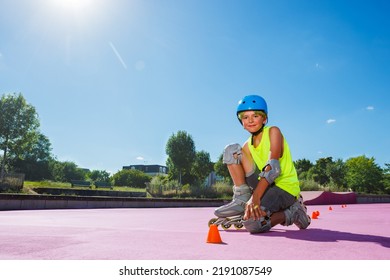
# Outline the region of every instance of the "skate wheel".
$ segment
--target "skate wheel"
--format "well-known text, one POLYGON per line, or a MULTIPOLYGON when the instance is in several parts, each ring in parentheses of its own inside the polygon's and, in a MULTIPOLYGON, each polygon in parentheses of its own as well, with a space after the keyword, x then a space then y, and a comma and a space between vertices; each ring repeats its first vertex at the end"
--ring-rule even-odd
POLYGON ((229 229, 231 226, 230 224, 227 225, 221 224, 222 228, 225 230, 229 229))
POLYGON ((208 223, 208 227, 210 227, 210 225, 214 224, 217 220, 217 218, 213 218, 211 219, 210 219, 208 223))
POLYGON ((234 227, 238 230, 243 228, 243 224, 234 224, 234 227))
POLYGON ((221 227, 225 230, 229 229, 231 226, 230 221, 227 217, 226 219, 221 225, 221 227))

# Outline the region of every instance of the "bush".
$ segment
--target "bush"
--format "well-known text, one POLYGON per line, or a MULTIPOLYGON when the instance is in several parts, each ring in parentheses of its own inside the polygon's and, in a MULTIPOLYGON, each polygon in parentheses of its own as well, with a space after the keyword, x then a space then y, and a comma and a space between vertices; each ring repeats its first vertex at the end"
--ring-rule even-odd
POLYGON ((144 188, 146 187, 146 183, 150 182, 151 178, 150 176, 139 170, 133 170, 125 169, 120 171, 113 175, 113 182, 115 186, 126 186, 138 188, 144 188))
POLYGON ((231 199, 231 198, 233 194, 233 190, 232 185, 227 182, 216 182, 212 187, 212 188, 216 194, 216 197, 226 199, 231 199))
POLYGON ((300 187, 301 191, 316 191, 321 190, 321 189, 320 185, 313 180, 311 179, 307 180, 301 180, 300 183, 300 187))
MULTIPOLYGON (((157 176, 152 178, 151 182, 148 185, 147 189, 150 195, 154 197, 179 198, 216 198, 220 196, 213 187, 207 187, 203 186, 186 184, 182 186, 180 184, 177 180, 168 180, 167 177, 157 176)), ((230 188, 230 194, 231 192, 231 186, 230 188)), ((231 193, 229 196, 231 197, 231 193)))
POLYGON ((148 186, 147 190, 151 196, 155 197, 178 198, 212 198, 231 199, 233 193, 231 184, 227 182, 218 182, 210 187, 203 186, 194 184, 186 184, 182 186, 180 184, 177 180, 168 180, 168 178, 163 176, 154 176, 148 186))
POLYGON ((150 194, 151 195, 155 197, 171 197, 175 196, 180 192, 181 188, 180 183, 176 180, 171 180, 170 182, 166 176, 160 175, 158 175, 153 177, 148 185, 147 189, 150 194))
POLYGON ((13 193, 19 193, 23 189, 24 179, 24 174, 14 173, 16 174, 5 174, 3 179, 0 179, 0 192, 13 193))

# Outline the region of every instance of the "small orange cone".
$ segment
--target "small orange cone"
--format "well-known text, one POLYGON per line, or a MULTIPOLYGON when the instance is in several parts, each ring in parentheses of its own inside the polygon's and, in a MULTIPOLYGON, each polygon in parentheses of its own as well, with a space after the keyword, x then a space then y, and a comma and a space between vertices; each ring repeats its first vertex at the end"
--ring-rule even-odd
POLYGON ((219 233, 218 226, 213 224, 211 225, 210 225, 207 239, 207 243, 222 243, 222 240, 219 233))
POLYGON ((318 212, 317 210, 316 212, 312 212, 312 219, 318 219, 317 211, 318 212))
POLYGON ((330 211, 333 210, 333 209, 330 205, 329 208, 330 211))
POLYGON ((314 213, 316 213, 317 217, 320 216, 320 212, 318 210, 314 213))

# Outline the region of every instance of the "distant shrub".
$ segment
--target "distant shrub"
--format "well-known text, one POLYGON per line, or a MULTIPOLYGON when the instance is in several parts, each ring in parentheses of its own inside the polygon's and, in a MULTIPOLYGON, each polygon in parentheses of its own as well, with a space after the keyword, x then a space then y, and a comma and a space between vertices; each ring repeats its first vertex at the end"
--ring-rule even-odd
POLYGON ((218 198, 229 199, 232 197, 233 193, 233 189, 232 185, 226 182, 216 182, 212 187, 213 190, 215 191, 216 195, 218 198))
POLYGON ((301 191, 316 191, 321 190, 321 186, 313 180, 311 179, 307 180, 301 180, 300 183, 300 187, 301 191))

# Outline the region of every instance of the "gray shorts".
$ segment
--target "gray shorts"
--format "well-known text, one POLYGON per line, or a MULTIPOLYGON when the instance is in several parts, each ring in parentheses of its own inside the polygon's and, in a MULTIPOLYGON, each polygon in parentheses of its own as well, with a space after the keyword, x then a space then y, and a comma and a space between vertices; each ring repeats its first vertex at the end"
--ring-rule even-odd
MULTIPOLYGON (((285 191, 274 184, 271 184, 266 190, 261 200, 260 205, 270 212, 271 214, 286 209, 292 205, 296 201, 296 197, 285 191)), ((257 168, 254 173, 248 177, 246 177, 246 181, 249 186, 253 189, 255 189, 257 185, 258 181, 259 172, 257 168)))

